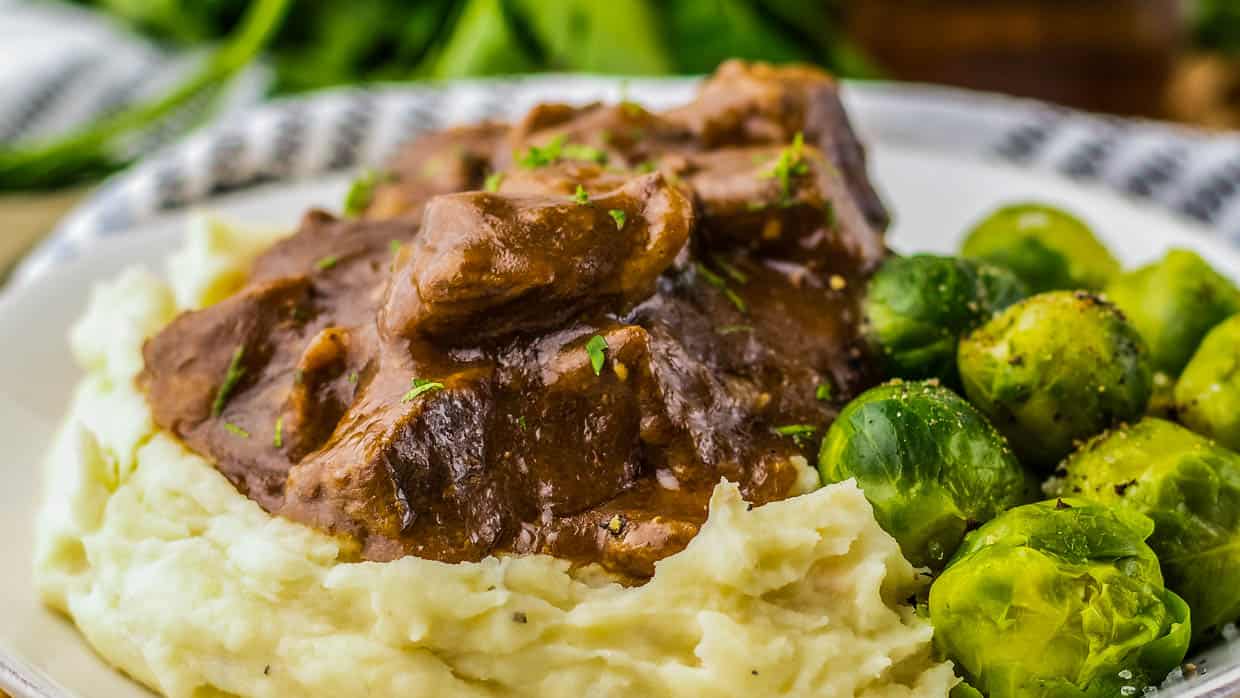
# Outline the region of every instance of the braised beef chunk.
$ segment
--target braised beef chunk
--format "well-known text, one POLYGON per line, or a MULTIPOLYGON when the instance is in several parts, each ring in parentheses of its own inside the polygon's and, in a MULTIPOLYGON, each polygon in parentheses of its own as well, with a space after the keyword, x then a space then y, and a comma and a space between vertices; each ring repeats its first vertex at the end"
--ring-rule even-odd
POLYGON ((393 336, 409 337, 426 336, 450 344, 472 343, 509 334, 552 329, 573 318, 593 312, 623 312, 653 293, 655 281, 685 244, 694 218, 689 199, 657 173, 635 178, 616 190, 573 198, 558 195, 518 197, 478 192, 440 196, 428 205, 421 230, 408 255, 402 255, 380 317, 383 330, 393 336))
POLYGON ((664 153, 693 149, 694 135, 684 126, 645 109, 635 103, 627 102, 619 105, 593 104, 581 107, 557 104, 545 104, 535 108, 513 128, 508 137, 509 150, 496 153, 496 168, 501 169, 511 166, 530 167, 545 160, 560 161, 580 161, 620 168, 651 168, 664 153))
POLYGON ((364 215, 368 218, 389 218, 401 215, 417 215, 422 205, 434 195, 481 188, 487 175, 492 169, 491 163, 500 143, 504 142, 509 129, 507 125, 486 122, 478 125, 460 127, 427 133, 417 138, 402 150, 377 185, 364 215))
POLYGON ((146 344, 143 383, 157 423, 218 464, 220 471, 267 510, 342 537, 364 559, 387 560, 410 554, 445 561, 474 561, 492 554, 548 554, 603 567, 629 583, 647 579, 658 560, 684 547, 704 520, 711 490, 723 478, 737 482, 755 505, 787 497, 840 405, 877 380, 860 340, 859 290, 885 252, 858 148, 838 106, 834 82, 814 70, 728 64, 691 106, 660 115, 633 105, 543 105, 514 127, 492 124, 423 135, 402 154, 359 221, 310 212, 295 235, 274 245, 255 262, 248 285, 223 303, 181 316, 146 344))
POLYGON ((870 231, 870 226, 835 168, 814 147, 767 147, 732 148, 693 155, 686 159, 682 174, 699 201, 702 221, 700 238, 704 246, 714 249, 738 248, 801 263, 816 270, 846 273, 872 270, 884 255, 881 238, 870 231))
POLYGON ((670 120, 682 124, 695 135, 704 148, 713 149, 728 145, 779 144, 790 142, 796 133, 803 133, 806 141, 825 153, 842 174, 856 203, 873 227, 885 228, 889 219, 881 200, 870 183, 866 172, 864 152, 853 131, 839 97, 838 84, 829 76, 814 68, 793 66, 780 67, 734 60, 724 63, 704 85, 694 103, 667 113, 670 120))

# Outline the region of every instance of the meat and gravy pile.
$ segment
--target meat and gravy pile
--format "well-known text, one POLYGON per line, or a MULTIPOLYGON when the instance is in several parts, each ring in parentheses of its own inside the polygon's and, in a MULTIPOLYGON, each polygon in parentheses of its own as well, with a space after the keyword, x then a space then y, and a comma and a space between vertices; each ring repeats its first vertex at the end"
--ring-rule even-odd
POLYGON ((476 561, 495 553, 546 553, 582 564, 596 563, 633 584, 651 577, 655 562, 684 548, 706 518, 709 496, 722 477, 738 483, 747 501, 759 504, 791 496, 814 439, 847 400, 877 381, 860 338, 858 298, 866 277, 884 256, 885 211, 865 175, 864 156, 843 112, 835 81, 818 71, 731 62, 721 67, 689 105, 657 114, 628 101, 615 105, 541 104, 515 124, 487 123, 424 134, 408 145, 360 198, 365 209, 348 219, 313 210, 295 233, 260 256, 241 292, 206 309, 185 313, 147 342, 141 383, 157 424, 212 461, 237 488, 268 511, 355 542, 358 557, 381 562, 409 555, 444 561, 476 561))

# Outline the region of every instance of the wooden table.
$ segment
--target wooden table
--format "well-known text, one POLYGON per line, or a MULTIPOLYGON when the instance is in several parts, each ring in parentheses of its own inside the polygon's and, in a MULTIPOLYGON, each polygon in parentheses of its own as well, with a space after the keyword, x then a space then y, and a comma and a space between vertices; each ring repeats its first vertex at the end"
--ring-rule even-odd
POLYGON ((76 188, 71 190, 31 193, 10 193, 0 194, 0 256, 0 279, 7 275, 12 267, 30 248, 33 244, 44 237, 61 217, 80 201, 89 190, 84 188, 76 188))

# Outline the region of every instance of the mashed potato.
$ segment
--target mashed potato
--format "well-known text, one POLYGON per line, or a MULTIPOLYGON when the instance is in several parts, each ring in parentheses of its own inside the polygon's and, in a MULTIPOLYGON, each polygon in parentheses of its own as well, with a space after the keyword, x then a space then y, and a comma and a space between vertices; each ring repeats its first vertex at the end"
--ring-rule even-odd
POLYGON ((567 563, 546 556, 488 559, 480 563, 449 564, 413 558, 384 563, 342 563, 337 540, 270 515, 238 492, 206 461, 157 428, 133 380, 141 367, 141 343, 182 309, 213 303, 239 285, 250 257, 270 238, 200 221, 188 246, 172 261, 172 286, 139 269, 98 288, 71 340, 85 374, 50 458, 47 496, 39 532, 36 578, 46 603, 68 614, 104 658, 140 681, 171 697, 524 696, 538 697, 769 696, 945 696, 955 682, 950 665, 931 658, 931 628, 902 603, 922 583, 893 540, 880 530, 858 488, 847 482, 750 510, 733 485, 719 484, 711 501, 709 521, 686 550, 661 562, 653 579, 641 588, 627 588, 571 575, 567 563))

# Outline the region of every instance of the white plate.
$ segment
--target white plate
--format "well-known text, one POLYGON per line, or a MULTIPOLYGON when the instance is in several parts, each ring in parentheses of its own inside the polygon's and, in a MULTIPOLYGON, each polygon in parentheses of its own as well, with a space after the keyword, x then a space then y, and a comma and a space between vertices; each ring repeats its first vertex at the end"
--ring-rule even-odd
MULTIPOLYGON (((8 562, 0 566, 0 685, 19 698, 78 696, 85 698, 133 698, 151 695, 109 668, 93 654, 66 620, 41 608, 32 590, 30 566, 35 508, 41 496, 43 456, 79 374, 65 345, 67 329, 83 309, 90 285, 136 263, 162 272, 164 258, 178 244, 188 214, 180 213, 156 220, 131 235, 98 245, 92 254, 0 299, 0 441, 8 458, 0 488, 0 559, 8 562)), ((1195 248, 1223 272, 1240 279, 1240 255, 1189 224, 1142 203, 1091 187, 997 164, 955 159, 880 145, 872 148, 873 173, 897 218, 888 240, 899 251, 952 252, 964 230, 988 209, 1013 200, 1035 199, 1065 206, 1086 218, 1127 266, 1149 261, 1171 246, 1195 248)), ((211 203, 211 211, 240 222, 292 226, 309 205, 333 207, 343 199, 347 178, 333 177, 270 186, 220 198, 211 203)), ((1232 696, 1240 666, 1227 671, 1222 654, 1208 658, 1206 675, 1192 687, 1194 696, 1232 696)))

